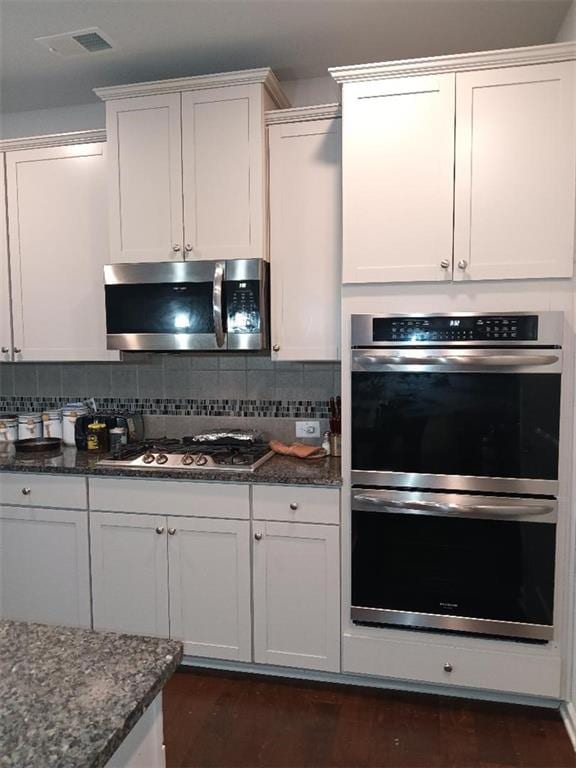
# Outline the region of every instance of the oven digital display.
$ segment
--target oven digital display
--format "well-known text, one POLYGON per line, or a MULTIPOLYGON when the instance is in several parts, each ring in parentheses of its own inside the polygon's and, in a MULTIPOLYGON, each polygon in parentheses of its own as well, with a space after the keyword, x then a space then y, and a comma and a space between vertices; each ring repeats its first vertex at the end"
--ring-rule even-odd
POLYGON ((493 315, 473 316, 461 315, 463 316, 393 317, 373 318, 373 342, 437 342, 496 341, 501 342, 534 341, 538 340, 538 317, 534 315, 493 315))

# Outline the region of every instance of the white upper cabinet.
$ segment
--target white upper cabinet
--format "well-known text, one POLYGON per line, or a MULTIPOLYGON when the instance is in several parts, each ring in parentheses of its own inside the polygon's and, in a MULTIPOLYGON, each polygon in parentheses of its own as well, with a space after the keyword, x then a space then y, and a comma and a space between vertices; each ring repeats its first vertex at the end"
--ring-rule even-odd
POLYGON ((4 154, 0 152, 0 362, 10 361, 12 357, 12 345, 9 284, 8 252, 6 206, 4 154))
POLYGON ((6 154, 10 263, 14 336, 14 357, 15 361, 70 360, 109 360, 118 358, 118 353, 106 350, 103 271, 108 255, 105 143, 94 143, 11 151, 6 154))
POLYGON ((353 283, 445 280, 452 260, 453 211, 454 119, 455 76, 451 74, 435 75, 353 83, 345 87, 343 98, 344 123, 343 134, 343 282, 353 283))
POLYGON ((331 73, 343 86, 344 131, 343 144, 343 275, 344 283, 570 277, 573 273, 575 223, 576 147, 576 43, 564 43, 448 57, 337 68, 331 73))
POLYGON ((182 97, 184 213, 185 246, 188 258, 207 259, 252 258, 262 257, 266 252, 264 219, 265 207, 264 164, 264 128, 261 86, 256 85, 227 87, 184 93, 182 97))
POLYGON ((337 360, 340 356, 341 215, 341 121, 337 104, 321 107, 281 110, 269 114, 270 232, 273 358, 277 360, 337 360))
POLYGON ((454 278, 459 280, 474 279, 569 277, 573 275, 576 157, 576 83, 574 62, 559 63, 463 73, 457 75, 455 218, 454 278))
POLYGON ((95 92, 107 102, 107 125, 110 148, 111 262, 165 261, 172 259, 219 259, 267 257, 265 138, 264 109, 289 106, 273 73, 268 68, 99 89, 95 92))
POLYGON ((110 150, 109 179, 111 261, 116 262, 134 262, 163 261, 182 258, 183 250, 181 129, 180 94, 164 94, 143 97, 114 100, 107 103, 107 131, 110 150))

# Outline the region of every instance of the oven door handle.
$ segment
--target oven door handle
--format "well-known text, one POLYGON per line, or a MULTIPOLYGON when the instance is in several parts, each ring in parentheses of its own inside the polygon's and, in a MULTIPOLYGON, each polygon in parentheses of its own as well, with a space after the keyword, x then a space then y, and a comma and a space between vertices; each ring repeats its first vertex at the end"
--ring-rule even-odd
POLYGON ((389 499, 362 493, 355 493, 353 497, 354 501, 362 502, 382 507, 382 512, 387 508, 404 510, 409 513, 453 516, 509 518, 547 515, 555 512, 555 505, 546 503, 530 505, 515 504, 505 505, 480 503, 472 504, 439 503, 430 501, 389 499))
POLYGON ((223 347, 225 339, 224 335, 222 311, 222 297, 224 269, 224 264, 220 262, 216 262, 214 270, 213 283, 213 314, 216 342, 218 347, 223 347))
POLYGON ((525 355, 505 354, 483 355, 431 355, 421 356, 399 355, 371 355, 365 354, 354 356, 354 362, 371 366, 382 365, 436 365, 482 367, 511 367, 542 366, 551 365, 559 361, 559 356, 552 354, 529 354, 525 355))

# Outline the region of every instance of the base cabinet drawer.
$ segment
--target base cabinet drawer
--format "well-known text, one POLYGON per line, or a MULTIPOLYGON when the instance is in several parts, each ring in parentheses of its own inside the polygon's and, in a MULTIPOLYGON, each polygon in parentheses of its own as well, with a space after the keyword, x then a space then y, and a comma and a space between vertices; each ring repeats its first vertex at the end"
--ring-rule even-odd
POLYGON ((255 520, 265 520, 289 522, 330 524, 338 525, 340 521, 340 490, 335 488, 314 488, 306 486, 264 486, 254 485, 253 490, 253 516, 255 520))
POLYGON ((23 472, 19 473, 0 473, 0 504, 22 505, 30 507, 53 507, 61 509, 87 509, 87 498, 86 481, 84 477, 67 477, 60 475, 36 474, 23 472))
POLYGON ((391 640, 381 638, 343 635, 343 672, 361 674, 434 684, 449 685, 511 693, 559 698, 561 682, 561 659, 557 657, 526 653, 508 653, 489 649, 477 650, 448 645, 444 646, 391 640))
POLYGON ((91 627, 88 521, 88 511, 0 506, 0 616, 7 619, 82 627, 91 627))
POLYGON ((250 519, 249 486, 236 484, 191 482, 172 480, 151 480, 143 478, 132 479, 90 478, 89 484, 90 496, 90 508, 94 510, 159 515, 177 515, 214 518, 250 519))
POLYGON ((274 522, 255 522, 253 526, 254 662, 336 672, 340 670, 340 590, 339 567, 339 528, 335 526, 274 522))

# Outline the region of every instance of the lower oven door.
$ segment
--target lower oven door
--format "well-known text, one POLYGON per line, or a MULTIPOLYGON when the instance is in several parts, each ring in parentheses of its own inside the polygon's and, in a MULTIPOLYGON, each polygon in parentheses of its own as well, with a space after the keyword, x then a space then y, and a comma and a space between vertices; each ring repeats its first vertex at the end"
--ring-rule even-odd
POLYGON ((352 620, 356 623, 391 625, 546 641, 553 638, 554 581, 556 540, 557 502, 553 499, 521 498, 355 488, 352 493, 352 620))

